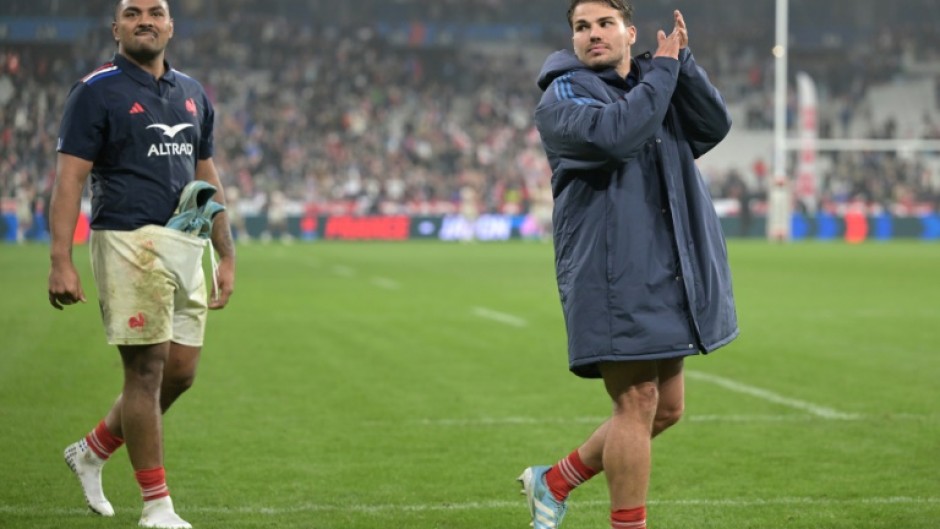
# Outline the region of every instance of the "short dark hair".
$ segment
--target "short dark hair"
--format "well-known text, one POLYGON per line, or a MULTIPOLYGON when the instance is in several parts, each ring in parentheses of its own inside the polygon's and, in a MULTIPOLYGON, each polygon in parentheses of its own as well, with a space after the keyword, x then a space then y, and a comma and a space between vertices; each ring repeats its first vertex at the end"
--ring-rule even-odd
MULTIPOLYGON (((124 0, 115 0, 113 8, 113 15, 115 22, 118 18, 118 10, 124 0)), ((169 0, 160 0, 162 4, 166 7, 168 14, 170 11, 169 0)))
POLYGON ((573 22, 572 18, 574 11, 578 5, 591 2, 604 4, 620 12, 625 24, 630 25, 632 22, 634 11, 632 4, 626 0, 571 0, 567 15, 569 26, 573 28, 573 22))

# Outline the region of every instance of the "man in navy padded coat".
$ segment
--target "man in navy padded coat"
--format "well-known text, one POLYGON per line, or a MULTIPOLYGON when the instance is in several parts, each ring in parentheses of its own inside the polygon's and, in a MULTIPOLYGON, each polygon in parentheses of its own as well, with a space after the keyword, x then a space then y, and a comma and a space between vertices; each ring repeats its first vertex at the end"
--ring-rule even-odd
POLYGON ((574 51, 557 51, 548 58, 537 80, 544 93, 534 115, 553 174, 555 265, 567 332, 570 370, 581 378, 602 378, 614 406, 612 416, 579 448, 553 466, 529 466, 520 477, 536 529, 557 529, 565 513, 569 491, 599 472, 606 471, 611 503, 611 527, 644 529, 651 460, 650 439, 678 421, 684 406, 683 357, 712 351, 734 340, 738 331, 726 246, 717 215, 695 161, 725 138, 732 124, 723 99, 690 53, 686 24, 679 10, 674 12, 675 26, 669 35, 659 31, 657 51, 631 58, 631 49, 636 40, 632 6, 624 0, 572 0, 568 13, 574 51))

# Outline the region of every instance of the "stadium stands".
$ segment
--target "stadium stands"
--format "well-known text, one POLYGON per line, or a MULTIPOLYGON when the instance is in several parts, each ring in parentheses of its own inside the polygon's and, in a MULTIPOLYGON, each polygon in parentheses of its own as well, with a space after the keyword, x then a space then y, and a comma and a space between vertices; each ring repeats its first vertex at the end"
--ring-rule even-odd
MULTIPOLYGON (((312 211, 349 214, 452 213, 460 209, 461 197, 476 196, 480 212, 516 213, 546 206, 549 172, 530 118, 539 94, 533 82, 542 58, 552 49, 569 45, 568 29, 561 13, 550 13, 527 2, 476 0, 438 2, 361 0, 346 2, 323 18, 324 2, 233 0, 173 1, 180 24, 168 55, 173 66, 202 80, 217 106, 217 160, 226 186, 239 196, 242 215, 262 214, 271 193, 284 193, 289 215, 312 211), (453 29, 473 26, 473 33, 453 29)), ((940 138, 940 47, 912 43, 939 43, 927 16, 911 16, 911 10, 867 1, 836 0, 823 7, 807 0, 791 0, 795 30, 790 69, 810 72, 821 89, 820 137, 940 138), (816 32, 821 24, 841 20, 816 32)), ((46 15, 51 25, 84 19, 92 30, 75 39, 0 37, 0 190, 5 215, 19 218, 20 237, 41 237, 30 218, 44 212, 54 173, 54 147, 60 113, 69 85, 114 53, 107 24, 111 1, 6 0, 0 20, 9 29, 29 16, 46 15)), ((687 12, 695 54, 727 98, 736 119, 732 138, 700 162, 718 199, 744 185, 748 196, 762 202, 771 155, 772 99, 772 8, 742 1, 711 3, 650 1, 637 3, 641 43, 648 43, 674 4, 687 12)), ((832 153, 823 156, 823 199, 838 202, 860 198, 874 203, 938 209, 940 194, 937 154, 832 153)), ((904 0, 929 14, 940 9, 929 0, 904 0)))

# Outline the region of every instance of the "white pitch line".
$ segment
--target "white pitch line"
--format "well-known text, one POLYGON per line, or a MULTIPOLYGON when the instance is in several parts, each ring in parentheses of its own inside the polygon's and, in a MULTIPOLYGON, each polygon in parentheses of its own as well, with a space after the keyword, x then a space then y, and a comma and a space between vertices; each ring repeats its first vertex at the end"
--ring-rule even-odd
MULTIPOLYGON (((903 414, 871 415, 855 414, 837 419, 807 413, 781 414, 706 414, 698 415, 687 413, 682 418, 682 422, 701 423, 763 423, 806 422, 824 420, 863 421, 867 420, 888 421, 940 421, 940 414, 903 414)), ((482 427, 495 426, 573 424, 588 424, 599 425, 609 418, 600 416, 566 417, 539 417, 516 416, 512 417, 485 417, 458 419, 452 418, 431 419, 427 418, 408 422, 420 426, 439 427, 482 427)), ((363 423, 372 426, 384 426, 390 423, 379 421, 367 421, 363 423)))
POLYGON ((905 309, 894 310, 882 308, 862 308, 848 311, 827 310, 801 311, 799 316, 806 320, 817 321, 821 319, 835 319, 844 320, 847 318, 865 318, 883 320, 889 318, 907 319, 920 318, 935 320, 940 316, 940 310, 934 309, 909 310, 905 309))
POLYGON ((830 408, 804 401, 783 396, 768 390, 748 385, 729 379, 697 371, 686 370, 685 374, 688 378, 711 383, 732 391, 756 397, 767 401, 808 412, 814 415, 828 419, 851 420, 858 418, 858 414, 849 414, 830 408))
MULTIPOLYGON (((426 419, 415 421, 415 424, 426 426, 439 426, 472 427, 552 424, 588 424, 599 425, 610 417, 572 417, 562 418, 540 417, 485 417, 469 419, 426 419)), ((748 423, 781 422, 803 422, 815 420, 819 420, 818 416, 805 414, 777 415, 687 415, 682 418, 683 422, 727 422, 748 423)), ((861 415, 854 419, 862 419, 861 415)))
MULTIPOLYGON (((684 421, 695 422, 718 422, 751 423, 788 422, 804 422, 818 420, 821 418, 829 419, 831 418, 808 414, 756 414, 752 415, 744 414, 731 414, 725 415, 719 414, 690 415, 682 417, 684 421)), ((841 420, 861 420, 866 418, 861 415, 855 415, 851 417, 842 418, 841 420)))
MULTIPOLYGON (((308 503, 284 507, 249 506, 239 507, 211 507, 185 506, 185 512, 222 515, 240 515, 249 514, 274 516, 314 512, 364 513, 481 511, 494 510, 525 510, 525 500, 514 501, 497 500, 455 503, 448 502, 417 504, 349 504, 337 505, 308 503)), ((844 499, 807 497, 751 498, 717 498, 661 500, 650 499, 647 503, 652 505, 682 507, 738 507, 743 508, 767 506, 789 506, 793 505, 814 506, 895 505, 929 505, 940 504, 940 497, 887 497, 852 498, 844 499)), ((70 508, 43 509, 32 505, 0 505, 0 514, 31 518, 47 516, 71 516, 88 515, 88 509, 70 508)), ((575 502, 579 506, 593 507, 610 505, 608 500, 586 500, 575 502)), ((130 514, 140 512, 137 508, 116 508, 117 512, 130 514)))
POLYGON ((349 267, 340 265, 336 265, 332 267, 333 273, 340 276, 345 277, 351 277, 355 276, 355 270, 349 267))
POLYGON ((396 290, 401 288, 401 285, 397 282, 391 279, 380 277, 373 277, 371 281, 373 285, 382 288, 390 290, 396 290))
POLYGON ((426 426, 456 426, 460 427, 469 426, 491 426, 524 425, 553 424, 600 424, 608 418, 602 417, 578 417, 562 418, 540 417, 482 417, 480 418, 458 419, 423 419, 414 421, 415 424, 426 426))
POLYGON ((527 321, 519 317, 509 314, 503 313, 482 307, 474 307, 472 311, 474 315, 500 323, 516 327, 523 327, 527 326, 527 321))

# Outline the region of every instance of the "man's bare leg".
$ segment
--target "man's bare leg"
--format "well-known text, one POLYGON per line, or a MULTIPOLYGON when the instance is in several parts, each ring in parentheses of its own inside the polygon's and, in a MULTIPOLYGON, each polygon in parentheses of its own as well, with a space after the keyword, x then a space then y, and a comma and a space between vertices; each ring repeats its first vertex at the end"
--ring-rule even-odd
POLYGON ((163 467, 162 426, 160 396, 164 369, 169 358, 170 346, 169 341, 161 344, 142 346, 119 346, 124 365, 124 384, 121 396, 118 401, 120 413, 120 433, 125 441, 132 466, 136 471, 163 467))
MULTIPOLYGON (((659 396, 651 437, 654 438, 678 422, 684 411, 684 393, 683 358, 677 358, 657 361, 657 368, 659 396)), ((599 471, 603 470, 603 450, 610 422, 609 418, 597 428, 585 442, 578 449, 581 460, 589 467, 599 471)))
POLYGON ((635 508, 645 506, 651 467, 651 446, 652 430, 658 402, 657 365, 655 361, 605 363, 600 366, 606 389, 614 404, 613 415, 609 421, 603 451, 603 465, 607 478, 612 511, 635 508))

